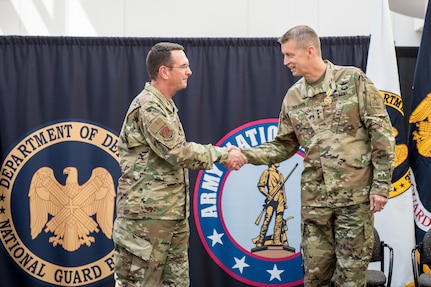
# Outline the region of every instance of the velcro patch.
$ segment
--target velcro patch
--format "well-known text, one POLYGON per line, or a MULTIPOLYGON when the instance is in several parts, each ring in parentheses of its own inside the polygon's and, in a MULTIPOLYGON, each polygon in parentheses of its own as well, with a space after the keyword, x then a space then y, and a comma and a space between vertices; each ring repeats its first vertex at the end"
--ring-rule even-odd
POLYGON ((153 134, 155 134, 159 133, 162 129, 163 128, 167 126, 167 124, 162 118, 158 117, 150 124, 149 129, 153 134))
POLYGON ((176 140, 176 136, 174 127, 168 122, 163 119, 163 118, 159 116, 150 124, 149 129, 150 133, 156 138, 168 146, 172 148, 172 145, 174 145, 176 140))
POLYGON ((384 113, 385 109, 384 103, 380 93, 371 93, 368 98, 367 101, 368 108, 368 112, 372 114, 377 114, 384 113))

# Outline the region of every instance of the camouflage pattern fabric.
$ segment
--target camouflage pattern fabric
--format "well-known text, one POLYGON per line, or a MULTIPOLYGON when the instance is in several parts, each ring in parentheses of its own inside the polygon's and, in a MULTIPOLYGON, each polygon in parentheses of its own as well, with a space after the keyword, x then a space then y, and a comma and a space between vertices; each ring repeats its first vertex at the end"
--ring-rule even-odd
POLYGON ((117 216, 138 219, 145 218, 174 220, 186 218, 189 214, 189 176, 188 169, 210 169, 216 161, 224 162, 228 156, 227 149, 208 145, 203 145, 191 142, 186 142, 185 134, 178 116, 178 110, 173 101, 167 99, 154 87, 147 83, 144 89, 132 102, 126 116, 120 133, 118 146, 120 157, 120 163, 122 174, 118 182, 117 201, 117 216))
POLYGON ((301 196, 304 252, 305 286, 327 286, 334 270, 338 286, 364 286, 365 275, 364 271, 368 266, 372 246, 373 228, 373 216, 370 212, 369 199, 370 194, 377 194, 387 197, 392 187, 391 181, 395 157, 395 139, 390 120, 380 93, 367 76, 358 68, 337 66, 326 60, 327 67, 325 74, 315 83, 307 83, 303 77, 289 89, 283 101, 279 119, 278 133, 274 140, 253 148, 241 148, 251 164, 270 164, 284 161, 296 153, 300 145, 305 150, 304 167, 301 178, 301 196), (329 213, 326 224, 323 220, 322 210, 329 213), (347 214, 348 218, 336 217, 347 214), (332 211, 335 217, 329 217, 332 211))
POLYGON ((293 155, 301 145, 305 150, 304 167, 301 182, 301 200, 303 206, 330 207, 340 207, 369 201, 369 194, 378 194, 386 197, 392 188, 391 180, 395 156, 395 140, 390 119, 378 90, 360 69, 353 67, 339 67, 327 61, 327 69, 325 74, 317 83, 309 84, 302 78, 290 88, 283 102, 279 120, 278 134, 274 140, 253 148, 242 148, 243 152, 252 164, 269 164, 283 161, 293 155), (331 101, 325 101, 325 97, 330 97, 331 101), (330 96, 325 95, 330 91, 330 96))
POLYGON ((373 228, 373 215, 370 211, 368 205, 362 204, 359 204, 341 208, 328 208, 302 207, 301 211, 302 223, 302 250, 304 261, 304 285, 309 287, 318 286, 331 286, 330 281, 334 273, 334 280, 335 286, 349 287, 366 286, 366 273, 367 267, 371 258, 374 237, 373 228))
POLYGON ((213 146, 187 142, 178 114, 178 110, 173 101, 168 99, 149 83, 146 83, 145 88, 131 103, 124 120, 119 137, 118 147, 122 176, 118 179, 116 214, 113 235, 115 246, 115 273, 117 286, 176 286, 189 286, 188 260, 187 255, 189 232, 187 220, 189 216, 189 169, 211 169, 216 161, 223 163, 228 159, 227 149, 213 146))
POLYGON ((188 220, 168 221, 170 220, 134 220, 123 218, 116 218, 114 226, 114 237, 115 247, 114 256, 116 283, 116 287, 189 287, 189 277, 188 248, 189 229, 188 220))

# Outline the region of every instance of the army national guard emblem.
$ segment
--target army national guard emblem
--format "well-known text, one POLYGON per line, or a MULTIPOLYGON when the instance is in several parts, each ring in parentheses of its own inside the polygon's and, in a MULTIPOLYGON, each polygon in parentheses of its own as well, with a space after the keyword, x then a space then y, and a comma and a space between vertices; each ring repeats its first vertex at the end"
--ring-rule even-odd
POLYGON ((0 236, 3 246, 16 266, 36 280, 59 286, 81 286, 95 283, 104 280, 112 280, 113 268, 113 253, 112 230, 115 211, 115 188, 114 179, 120 176, 117 147, 117 136, 112 132, 92 123, 77 121, 51 123, 28 134, 12 148, 3 160, 0 182, 0 236))
MULTIPOLYGON (((302 162, 304 154, 301 148, 295 156, 283 162, 265 166, 244 165, 239 171, 229 170, 217 163, 211 170, 202 171, 198 173, 194 195, 194 216, 201 241, 211 258, 227 273, 239 281, 254 286, 298 286, 303 284, 303 274, 300 247, 300 176, 303 166, 302 162)), ((254 147, 272 139, 276 136, 278 119, 265 119, 245 124, 234 130, 224 137, 217 145, 222 146, 254 147)))

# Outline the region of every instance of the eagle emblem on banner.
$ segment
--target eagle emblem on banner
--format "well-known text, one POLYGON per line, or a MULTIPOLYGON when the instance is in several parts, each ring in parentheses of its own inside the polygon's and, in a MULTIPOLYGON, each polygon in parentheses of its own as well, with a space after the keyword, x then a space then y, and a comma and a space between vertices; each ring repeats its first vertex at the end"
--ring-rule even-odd
POLYGON ((419 154, 425 157, 431 157, 431 129, 429 123, 431 119, 431 93, 428 93, 424 100, 419 104, 411 114, 409 121, 411 123, 415 123, 418 130, 413 132, 413 138, 417 143, 417 147, 419 154))
POLYGON ((63 174, 67 174, 65 185, 60 184, 55 177, 53 170, 47 167, 42 167, 35 172, 32 178, 29 189, 30 221, 31 236, 33 240, 41 233, 43 228, 46 233, 51 232, 55 235, 50 237, 49 241, 54 246, 60 245, 66 250, 71 252, 77 250, 80 246, 84 244, 88 246, 95 242, 94 237, 88 235, 92 232, 99 232, 99 226, 107 238, 111 238, 113 224, 115 189, 113 180, 111 174, 104 168, 98 167, 93 169, 91 177, 83 185, 79 185, 78 180, 78 170, 74 167, 67 167, 63 170, 63 174))

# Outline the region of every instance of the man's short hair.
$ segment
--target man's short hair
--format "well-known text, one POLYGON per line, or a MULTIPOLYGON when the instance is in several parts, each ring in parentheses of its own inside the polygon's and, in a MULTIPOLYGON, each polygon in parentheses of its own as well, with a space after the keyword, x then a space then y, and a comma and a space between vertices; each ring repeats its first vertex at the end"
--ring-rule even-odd
POLYGON ((290 40, 294 40, 298 48, 302 48, 305 49, 310 46, 314 46, 320 54, 321 48, 320 39, 316 32, 310 27, 305 25, 301 25, 292 28, 289 30, 278 39, 278 43, 282 44, 290 40))
POLYGON ((148 53, 146 59, 146 63, 147 71, 151 79, 153 80, 157 78, 158 71, 161 66, 172 66, 171 59, 171 50, 184 50, 184 47, 180 44, 168 42, 159 42, 152 47, 148 53))

